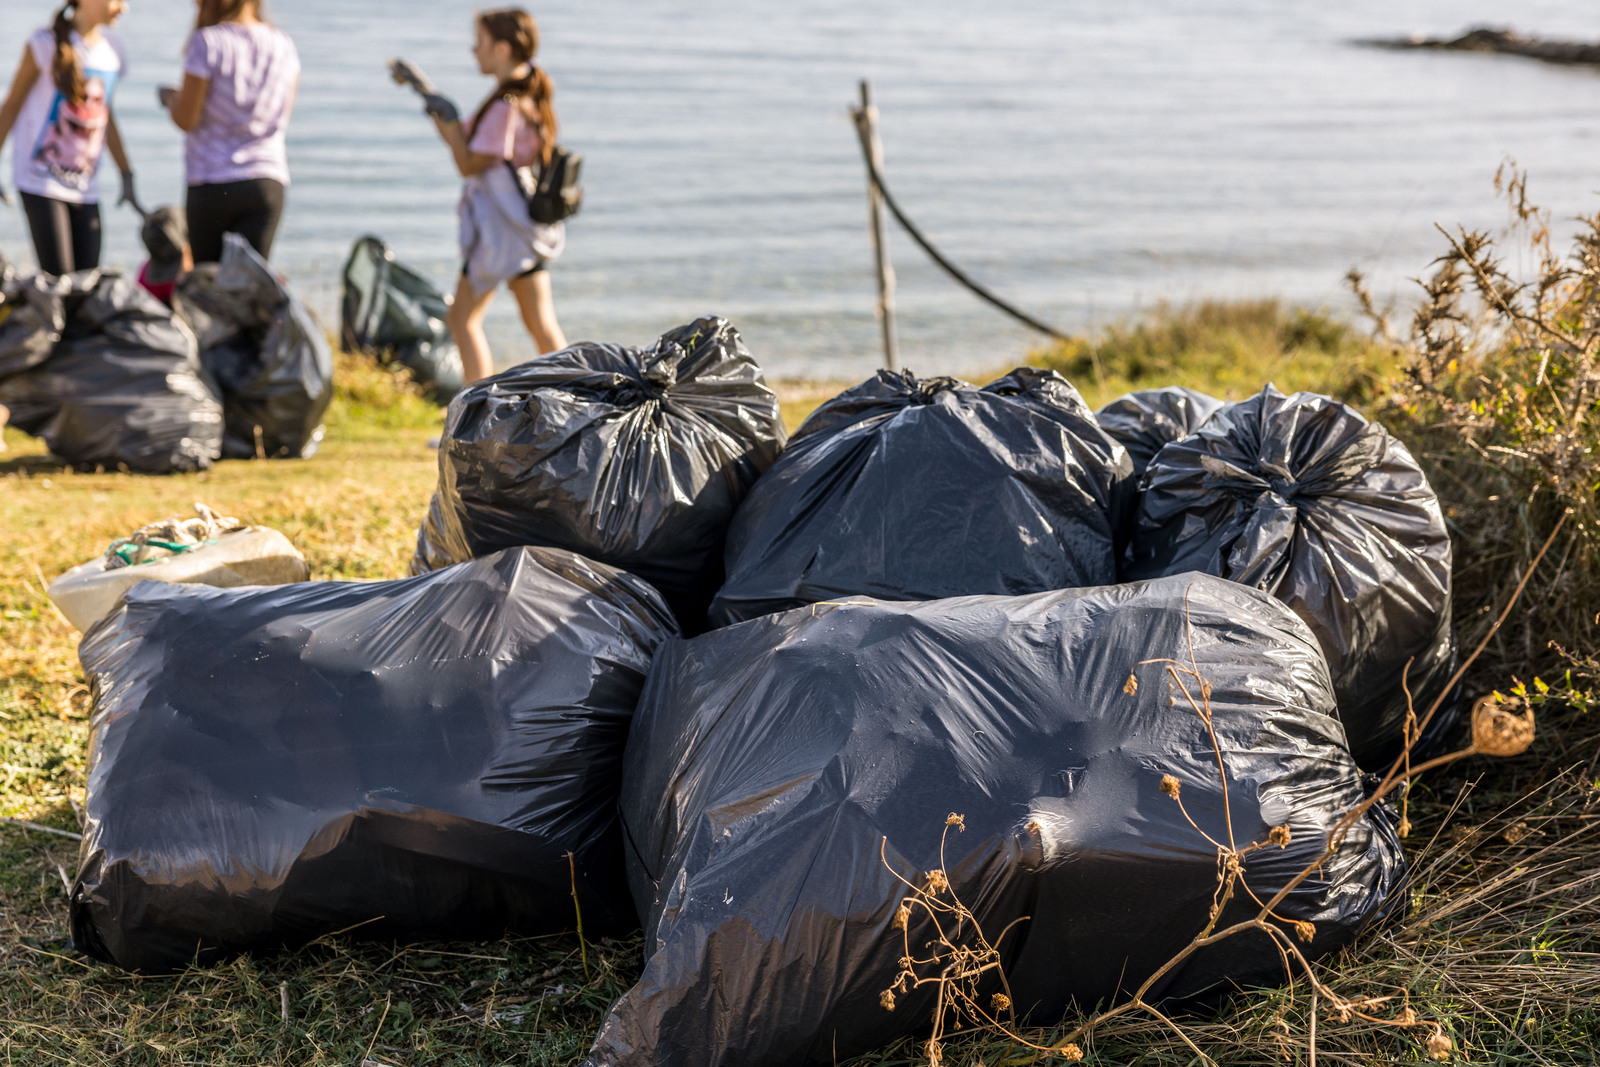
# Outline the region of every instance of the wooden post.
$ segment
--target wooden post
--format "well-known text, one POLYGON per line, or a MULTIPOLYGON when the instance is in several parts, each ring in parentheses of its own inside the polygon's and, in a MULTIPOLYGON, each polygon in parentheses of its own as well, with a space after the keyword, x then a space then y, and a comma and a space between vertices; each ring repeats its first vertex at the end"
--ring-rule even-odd
POLYGON ((887 231, 880 190, 872 177, 874 171, 881 175, 883 166, 882 149, 877 130, 877 112, 872 102, 870 82, 863 80, 859 83, 860 103, 852 112, 864 156, 870 163, 868 176, 869 219, 874 248, 878 296, 876 312, 882 328, 885 365, 888 370, 898 370, 897 344, 894 313, 894 295, 895 277, 889 258, 887 246, 887 231))

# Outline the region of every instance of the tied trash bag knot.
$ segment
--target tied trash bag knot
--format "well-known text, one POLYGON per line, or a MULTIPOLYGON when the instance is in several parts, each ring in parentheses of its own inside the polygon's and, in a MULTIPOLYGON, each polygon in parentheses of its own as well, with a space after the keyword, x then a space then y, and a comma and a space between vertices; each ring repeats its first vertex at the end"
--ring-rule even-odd
POLYGON ((1056 372, 1019 368, 981 388, 952 378, 917 379, 913 374, 884 371, 820 405, 797 430, 789 445, 740 506, 727 537, 727 578, 710 609, 711 624, 721 626, 808 604, 864 597, 910 601, 976 594, 1011 595, 1112 583, 1135 488, 1129 455, 1099 427, 1078 392, 1056 372))
MULTIPOLYGON (((1310 392, 1286 396, 1269 386, 1256 396, 1218 408, 1198 430, 1163 445, 1145 470, 1120 578, 1126 582, 1192 571, 1213 574, 1272 593, 1299 614, 1319 640, 1332 674, 1341 719, 1358 762, 1367 767, 1386 766, 1398 751, 1410 706, 1427 707, 1448 689, 1457 651, 1451 623, 1451 543, 1439 502, 1418 462, 1399 441, 1350 406, 1310 392)), ((1447 730, 1456 713, 1451 701, 1435 717, 1415 752, 1424 752, 1447 730)))
POLYGON ((911 396, 912 402, 919 405, 930 405, 938 403, 941 395, 961 388, 963 383, 953 377, 943 376, 929 378, 918 381, 908 372, 904 372, 908 380, 914 384, 911 396))
POLYGON ((616 406, 626 408, 640 408, 660 402, 667 397, 669 391, 676 383, 676 375, 673 367, 658 365, 646 369, 644 377, 618 376, 615 384, 605 391, 605 399, 616 406))
POLYGON ((784 447, 786 436, 778 401, 736 328, 724 318, 706 317, 668 331, 648 348, 581 342, 475 382, 451 400, 438 454, 439 484, 419 535, 411 573, 419 574, 520 544, 563 548, 636 574, 661 590, 688 632, 704 630, 707 605, 723 579, 724 538, 737 506, 784 447))

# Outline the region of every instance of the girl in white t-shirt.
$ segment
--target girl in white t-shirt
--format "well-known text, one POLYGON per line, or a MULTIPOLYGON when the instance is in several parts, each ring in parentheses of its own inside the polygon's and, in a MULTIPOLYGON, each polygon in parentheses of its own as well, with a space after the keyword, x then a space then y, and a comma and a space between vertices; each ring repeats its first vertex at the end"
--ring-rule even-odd
POLYGON ((555 314, 547 264, 559 255, 565 243, 563 224, 542 225, 529 220, 525 191, 512 167, 535 171, 548 161, 558 131, 549 76, 532 63, 539 41, 534 18, 519 7, 480 12, 476 17, 475 57, 482 73, 496 77, 497 85, 466 127, 452 114, 429 109, 465 181, 459 209, 463 268, 448 320, 461 355, 464 381, 471 382, 492 373, 493 366, 482 323, 497 286, 504 281, 517 300, 523 321, 542 354, 567 346, 555 314))
POLYGON ((102 150, 108 148, 122 176, 120 203, 135 203, 132 170, 110 106, 115 86, 128 68, 120 41, 101 29, 113 25, 126 8, 125 0, 72 0, 58 9, 51 25, 30 36, 0 114, 0 147, 13 132, 13 182, 20 192, 41 272, 56 274, 98 267, 101 247, 100 195, 97 174, 102 150))

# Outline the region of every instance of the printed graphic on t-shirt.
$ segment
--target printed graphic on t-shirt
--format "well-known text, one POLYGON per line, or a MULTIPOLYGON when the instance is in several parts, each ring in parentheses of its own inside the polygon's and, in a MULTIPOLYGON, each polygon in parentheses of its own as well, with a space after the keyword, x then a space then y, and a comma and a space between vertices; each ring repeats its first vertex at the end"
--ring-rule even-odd
POLYGON ((108 104, 116 78, 116 72, 85 70, 85 99, 78 103, 69 102, 63 94, 57 93, 32 154, 33 165, 41 175, 47 175, 66 187, 80 191, 87 190, 94 175, 104 145, 110 112, 108 104))

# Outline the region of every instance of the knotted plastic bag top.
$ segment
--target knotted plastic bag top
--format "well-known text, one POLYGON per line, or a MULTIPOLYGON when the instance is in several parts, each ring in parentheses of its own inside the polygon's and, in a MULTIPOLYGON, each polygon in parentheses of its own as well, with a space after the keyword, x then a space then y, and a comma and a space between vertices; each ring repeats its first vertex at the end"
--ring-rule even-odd
POLYGON ((723 543, 733 512, 757 477, 775 460, 786 439, 777 400, 734 326, 721 318, 705 318, 670 331, 647 349, 583 342, 474 383, 452 400, 439 453, 440 484, 419 535, 414 574, 520 543, 569 549, 638 574, 662 591, 688 631, 703 629, 705 606, 721 580, 723 543))
POLYGON ((712 607, 711 622, 721 626, 809 603, 859 596, 912 600, 972 594, 1017 594, 1114 582, 1119 536, 1131 511, 1133 486, 1127 452, 1099 428, 1077 391, 1055 372, 1022 367, 980 389, 960 380, 885 371, 823 404, 800 426, 785 452, 743 503, 728 536, 727 580, 712 607))
POLYGON ((1255 397, 1222 407, 1198 432, 1161 448, 1145 472, 1125 577, 1134 580, 1197 570, 1261 589, 1284 601, 1311 626, 1328 658, 1340 707, 1358 761, 1384 762, 1395 752, 1407 711, 1405 681, 1419 715, 1441 691, 1453 666, 1454 644, 1449 626, 1451 545, 1436 495, 1405 445, 1346 404, 1310 392, 1285 396, 1270 385, 1255 397))

